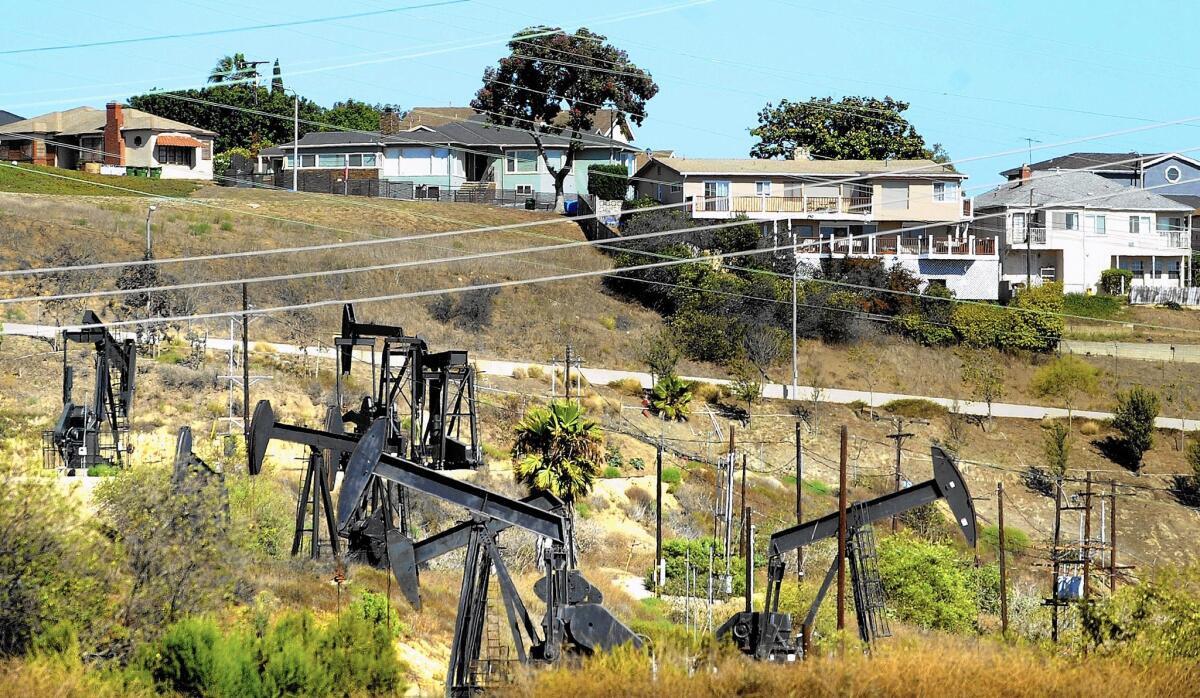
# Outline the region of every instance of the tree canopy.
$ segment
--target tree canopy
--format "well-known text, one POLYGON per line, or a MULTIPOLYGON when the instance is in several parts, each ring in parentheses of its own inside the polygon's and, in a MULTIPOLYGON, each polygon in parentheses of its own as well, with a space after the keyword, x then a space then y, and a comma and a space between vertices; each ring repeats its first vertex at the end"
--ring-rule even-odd
POLYGON ((609 44, 604 36, 582 27, 570 35, 556 27, 534 26, 518 32, 508 44, 510 55, 500 59, 498 66, 485 68, 481 86, 470 106, 485 113, 493 124, 526 130, 532 135, 539 153, 554 181, 556 194, 561 197, 564 182, 583 143, 583 136, 593 129, 596 112, 602 108, 611 108, 636 125, 640 125, 646 116, 645 103, 657 93, 658 87, 648 73, 631 62, 626 52, 609 44), (544 140, 546 135, 565 135, 569 142, 562 164, 548 160, 544 140))
POLYGON ((806 148, 814 156, 838 159, 901 159, 946 157, 939 144, 929 147, 913 125, 902 116, 910 104, 888 97, 878 98, 850 96, 835 102, 831 96, 800 102, 781 100, 778 104, 768 103, 758 114, 758 125, 749 132, 759 140, 750 151, 751 157, 794 159, 796 148, 806 148))

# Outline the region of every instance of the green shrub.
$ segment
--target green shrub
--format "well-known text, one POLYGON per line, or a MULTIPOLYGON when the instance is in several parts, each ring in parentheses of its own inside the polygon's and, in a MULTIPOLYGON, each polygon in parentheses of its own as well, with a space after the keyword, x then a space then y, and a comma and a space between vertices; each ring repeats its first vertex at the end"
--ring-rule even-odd
POLYGON ((385 626, 351 612, 336 622, 318 624, 309 613, 291 613, 260 633, 240 627, 224 633, 213 620, 203 617, 187 618, 168 627, 160 640, 141 646, 129 670, 149 677, 160 691, 184 695, 249 698, 292 695, 323 696, 395 694, 403 688, 403 666, 398 660, 385 626))
POLYGON ((1112 421, 1112 426, 1121 434, 1123 445, 1131 459, 1133 465, 1140 466, 1144 454, 1153 446, 1154 438, 1155 421, 1159 413, 1159 398, 1157 394, 1141 386, 1135 386, 1129 390, 1117 393, 1117 404, 1112 421))
POLYGON ((589 193, 603 200, 624 200, 629 186, 629 173, 626 165, 597 163, 589 165, 587 172, 587 185, 589 193))
POLYGON ((805 479, 802 483, 803 489, 811 493, 822 496, 828 496, 833 494, 833 487, 820 481, 805 479))
POLYGON ((1139 661, 1173 659, 1200 660, 1200 566, 1194 564, 1181 568, 1160 568, 1150 577, 1122 588, 1113 596, 1106 598, 1093 597, 1091 602, 1080 606, 1080 620, 1082 635, 1086 644, 1102 653, 1127 655, 1139 661))
POLYGON ((671 421, 687 420, 689 406, 693 396, 690 382, 684 380, 673 374, 666 374, 661 377, 651 391, 650 403, 655 412, 665 419, 671 421))
POLYGON ((1131 270, 1121 269, 1108 269, 1102 271, 1100 277, 1099 286, 1102 293, 1113 295, 1119 295, 1131 288, 1132 284, 1133 274, 1131 270))
MULTIPOLYGON (((714 550, 713 563, 713 575, 723 575, 725 571, 724 561, 714 540, 711 536, 694 539, 674 538, 663 541, 663 556, 666 568, 666 581, 663 588, 663 594, 682 596, 685 592, 687 559, 696 570, 698 579, 706 579, 710 549, 714 550)), ((732 576, 734 596, 745 593, 745 565, 741 557, 731 556, 729 570, 732 576)), ((706 583, 693 588, 692 596, 704 596, 707 592, 706 583)), ((646 589, 653 589, 653 570, 645 576, 646 589)))
POLYGON ((900 620, 923 628, 956 632, 966 632, 974 629, 981 599, 978 576, 975 570, 973 558, 948 545, 923 541, 906 532, 882 538, 879 543, 879 567, 889 606, 900 620))
POLYGON ((191 235, 199 237, 204 236, 211 232, 211 224, 204 222, 189 223, 188 230, 191 235))
POLYGON ((622 477, 623 473, 619 467, 615 467, 610 465, 605 468, 602 473, 602 477, 610 479, 622 477))
MULTIPOLYGON (((1030 543, 1028 535, 1023 530, 1005 526, 1005 549, 1009 554, 1020 555, 1027 551, 1030 543)), ((979 537, 984 547, 994 552, 999 552, 999 525, 987 525, 981 529, 979 537)))
POLYGON ((941 417, 948 413, 948 409, 944 406, 926 399, 916 398, 902 398, 885 403, 881 408, 886 412, 911 418, 930 419, 941 417))
POLYGON ((669 484, 677 484, 681 482, 682 478, 682 474, 679 468, 671 466, 663 467, 661 478, 664 483, 669 484))
POLYGON ((638 472, 644 471, 645 467, 645 463, 643 459, 639 457, 629 458, 628 465, 638 472))
POLYGON ((222 231, 228 232, 234 229, 232 222, 228 221, 222 221, 219 226, 222 231))
POLYGON ((375 626, 383 627, 386 631, 389 627, 391 637, 398 638, 405 632, 405 627, 402 623, 396 609, 390 604, 387 595, 367 590, 362 592, 356 600, 351 603, 350 610, 359 617, 375 626))
POLYGON ((978 348, 1002 347, 1009 325, 1008 312, 998 305, 965 303, 955 306, 951 316, 951 323, 956 334, 964 344, 978 348))
POLYGON ((100 464, 87 469, 87 476, 92 477, 108 477, 113 476, 119 473, 119 470, 113 466, 105 464, 100 464))
POLYGON ((1071 293, 1064 296, 1063 302, 1064 312, 1069 315, 1100 319, 1112 319, 1118 317, 1122 312, 1125 305, 1122 297, 1109 295, 1090 295, 1079 293, 1071 293))
POLYGON ((511 454, 508 450, 486 441, 482 444, 482 449, 485 455, 495 460, 506 461, 511 459, 511 454))

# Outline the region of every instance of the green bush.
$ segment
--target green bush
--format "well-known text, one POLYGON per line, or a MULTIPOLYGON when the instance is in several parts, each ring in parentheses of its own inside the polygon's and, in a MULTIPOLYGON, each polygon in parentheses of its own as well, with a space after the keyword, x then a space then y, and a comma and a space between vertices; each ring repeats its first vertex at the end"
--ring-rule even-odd
POLYGON ((923 628, 956 632, 966 632, 974 629, 981 599, 979 580, 973 558, 948 545, 923 541, 907 533, 884 537, 879 543, 879 567, 889 606, 900 620, 923 628))
POLYGON ((941 417, 947 414, 948 409, 944 406, 926 399, 916 398, 902 398, 885 403, 881 408, 886 412, 911 418, 930 419, 941 417))
POLYGON ((1125 303, 1121 297, 1109 295, 1089 295, 1078 293, 1073 293, 1064 295, 1064 312, 1069 315, 1100 319, 1113 319, 1119 316, 1124 309, 1125 303))
MULTIPOLYGON (((1005 526, 1005 549, 1009 554, 1020 555, 1027 551, 1030 543, 1028 535, 1023 530, 1005 526)), ((979 538, 984 547, 994 552, 999 552, 999 525, 987 525, 981 529, 979 538)))
MULTIPOLYGON (((713 562, 713 575, 723 575, 725 571, 724 562, 719 551, 720 547, 710 535, 696 539, 675 538, 663 541, 663 556, 666 566, 666 582, 663 589, 664 594, 683 596, 685 589, 686 561, 690 559, 691 564, 697 570, 697 580, 703 579, 704 583, 693 589, 692 596, 704 596, 707 592, 707 573, 710 548, 714 551, 713 562)), ((731 556, 729 568, 733 583, 733 595, 744 594, 745 586, 745 568, 743 560, 736 556, 731 556)), ((646 589, 653 589, 653 570, 645 576, 646 589)))
POLYGON ((1173 659, 1200 660, 1200 567, 1193 564, 1183 568, 1161 568, 1150 577, 1122 588, 1112 597, 1097 599, 1094 595, 1091 602, 1080 606, 1080 626, 1085 643, 1101 653, 1127 655, 1139 661, 1173 659))
POLYGON ((1131 270, 1119 269, 1106 269, 1101 272, 1099 286, 1102 293, 1113 295, 1121 295, 1124 291, 1128 291, 1132 285, 1133 274, 1131 270))
POLYGON ((358 598, 351 603, 350 610, 359 617, 375 626, 390 628, 390 637, 397 638, 405 632, 406 626, 402 623, 396 610, 389 602, 388 597, 384 594, 367 590, 362 592, 358 598))
POLYGON ((1034 351, 1046 351, 1055 348, 1065 328, 1065 322, 1061 315, 1064 309, 1062 283, 1052 282, 1024 290, 1018 294, 1009 306, 1019 312, 1012 312, 1012 323, 1004 345, 998 348, 1007 350, 1018 349, 1034 351))
POLYGON ((113 476, 119 473, 119 470, 113 466, 105 464, 100 464, 87 469, 86 474, 90 477, 106 477, 113 476))
POLYGON ((589 193, 603 200, 624 200, 629 186, 629 174, 626 166, 618 164, 590 164, 587 171, 587 185, 589 193))
POLYGON ((610 479, 622 477, 622 473, 621 468, 609 465, 602 471, 602 477, 610 479))
POLYGON ((671 466, 663 467, 661 479, 665 484, 677 484, 681 482, 682 478, 682 474, 679 468, 671 466))
POLYGON ((1133 465, 1140 466, 1144 454, 1153 446, 1155 422, 1160 410, 1158 394, 1141 386, 1135 386, 1129 390, 1117 393, 1117 404, 1112 421, 1112 426, 1121 434, 1123 445, 1131 459, 1133 465))
POLYGON ((203 617, 188 618, 169 626, 158 641, 141 646, 130 667, 131 673, 146 676, 161 691, 184 695, 249 698, 295 695, 324 696, 397 694, 403 687, 403 665, 398 661, 385 627, 352 612, 334 623, 318 624, 309 613, 291 613, 260 633, 240 627, 224 633, 213 620, 203 617))

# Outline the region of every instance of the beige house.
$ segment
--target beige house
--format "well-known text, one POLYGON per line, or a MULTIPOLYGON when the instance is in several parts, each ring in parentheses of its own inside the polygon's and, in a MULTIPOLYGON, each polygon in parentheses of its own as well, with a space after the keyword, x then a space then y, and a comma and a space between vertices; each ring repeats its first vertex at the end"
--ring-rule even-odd
POLYGON ((762 223, 765 241, 773 246, 790 245, 799 260, 812 264, 833 256, 872 256, 905 266, 930 283, 944 284, 962 298, 995 299, 999 292, 999 261, 996 235, 975 235, 970 231, 971 201, 962 196, 963 174, 929 160, 812 160, 800 152, 790 160, 653 157, 637 171, 637 194, 649 196, 665 203, 685 203, 690 214, 696 219, 729 219, 742 216, 762 223))
POLYGON ((110 102, 104 110, 87 107, 49 113, 5 125, 0 134, 0 159, 70 169, 98 167, 102 173, 118 175, 129 173, 130 167, 157 171, 162 178, 211 180, 213 175, 212 161, 213 145, 216 133, 110 102))

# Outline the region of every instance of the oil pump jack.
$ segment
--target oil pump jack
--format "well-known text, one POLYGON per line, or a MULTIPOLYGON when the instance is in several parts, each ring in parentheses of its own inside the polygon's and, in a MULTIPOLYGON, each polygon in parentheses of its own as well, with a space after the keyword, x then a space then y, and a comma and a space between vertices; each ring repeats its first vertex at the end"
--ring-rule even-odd
POLYGON ((268 402, 257 407, 251 435, 252 458, 260 462, 272 438, 278 438, 337 453, 348 453, 335 511, 326 506, 327 526, 341 536, 349 536, 347 522, 354 521, 375 481, 380 479, 468 510, 470 519, 416 543, 396 526, 384 526, 383 537, 387 560, 405 598, 416 608, 420 609, 419 566, 437 557, 466 547, 463 578, 447 682, 448 697, 476 695, 488 682, 487 670, 480 670, 491 577, 493 570, 519 663, 555 662, 567 651, 587 653, 628 643, 641 647, 641 639, 602 606, 602 594, 569 564, 569 533, 562 502, 546 494, 515 500, 387 451, 391 426, 387 417, 378 418, 359 437, 274 422, 268 402), (510 526, 526 530, 549 541, 544 560, 545 576, 534 585, 534 592, 547 606, 539 629, 520 596, 499 551, 498 535, 510 526))
MULTIPOLYGON (((970 546, 975 547, 977 533, 974 506, 965 482, 953 459, 935 444, 931 449, 934 477, 910 487, 851 505, 847 511, 847 554, 860 639, 867 644, 888 633, 883 614, 883 590, 874 566, 872 523, 944 499, 954 516, 957 526, 970 546)), ((736 614, 716 631, 718 639, 731 639, 742 652, 758 660, 791 661, 802 654, 819 608, 838 569, 836 555, 801 626, 800 643, 796 642, 791 614, 779 612, 779 593, 785 570, 785 556, 804 546, 838 536, 839 514, 835 513, 776 532, 770 539, 764 611, 752 611, 748 593, 746 609, 736 614)), ((751 565, 747 565, 748 583, 753 573, 751 565)))
POLYGON ((133 339, 118 340, 102 324, 98 316, 91 309, 83 313, 81 328, 63 332, 63 377, 62 394, 63 408, 52 430, 43 433, 43 455, 46 467, 63 467, 68 473, 102 464, 122 466, 124 461, 122 440, 128 432, 136 375, 135 369, 136 353, 133 339), (91 343, 94 348, 94 379, 90 401, 78 404, 73 401, 74 368, 68 365, 69 345, 73 343, 91 343))

